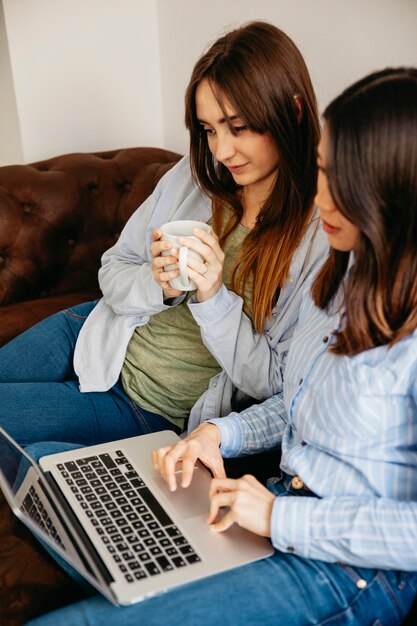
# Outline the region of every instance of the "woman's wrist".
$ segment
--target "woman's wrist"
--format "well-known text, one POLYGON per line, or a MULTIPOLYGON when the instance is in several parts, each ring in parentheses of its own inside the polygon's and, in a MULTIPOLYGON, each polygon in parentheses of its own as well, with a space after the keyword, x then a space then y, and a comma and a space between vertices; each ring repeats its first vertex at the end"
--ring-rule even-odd
POLYGON ((211 442, 219 448, 221 444, 221 433, 219 428, 215 424, 209 423, 204 423, 199 426, 194 433, 198 434, 204 433, 205 436, 209 438, 211 442))

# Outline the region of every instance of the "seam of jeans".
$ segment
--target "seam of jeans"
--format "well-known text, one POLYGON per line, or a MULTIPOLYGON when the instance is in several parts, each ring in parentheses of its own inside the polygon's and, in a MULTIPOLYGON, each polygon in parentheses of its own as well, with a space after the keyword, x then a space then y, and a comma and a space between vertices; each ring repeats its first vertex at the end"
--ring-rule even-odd
MULTIPOLYGON (((375 581, 379 581, 381 585, 384 589, 386 593, 391 599, 391 601, 400 617, 404 618, 405 616, 394 592, 393 594, 391 585, 388 580, 384 572, 380 570, 376 572, 376 573, 368 583, 365 589, 375 581)), ((350 565, 342 563, 336 563, 346 574, 355 585, 360 580, 364 577, 358 572, 357 572, 356 568, 350 565)))
POLYGON ((140 429, 142 427, 146 427, 147 432, 150 433, 152 432, 147 421, 145 416, 138 405, 135 403, 128 397, 129 403, 132 411, 134 415, 134 417, 139 425, 140 429))
POLYGON ((66 309, 62 312, 69 317, 70 317, 75 320, 86 320, 88 316, 83 316, 76 314, 74 314, 70 309, 66 309))
MULTIPOLYGON (((150 426, 146 416, 140 406, 136 404, 129 398, 129 401, 131 405, 135 417, 140 424, 145 425, 148 433, 153 433, 154 431, 150 426)), ((179 430, 177 427, 177 429, 173 431, 178 434, 177 431, 179 430)), ((167 424, 167 430, 168 428, 168 422, 167 424)), ((163 416, 159 417, 163 418, 163 416)), ((169 420, 166 421, 169 422, 169 420)), ((175 425, 174 426, 176 429, 175 425)))
POLYGON ((404 612, 401 605, 392 589, 392 587, 383 571, 378 571, 376 579, 387 595, 390 599, 392 604, 396 611, 401 621, 406 617, 407 613, 404 612))
POLYGON ((408 571, 402 573, 402 580, 410 585, 410 586, 417 595, 417 572, 412 572, 408 571))
MULTIPOLYGON (((80 315, 76 313, 74 313, 71 309, 71 307, 68 307, 61 312, 75 320, 83 320, 85 321, 95 307, 99 300, 95 300, 93 301, 94 305, 91 309, 87 314, 88 315, 80 315)), ((86 303, 80 303, 80 305, 85 304, 89 304, 89 302, 84 302, 86 303)), ((74 305, 77 306, 79 305, 74 305)))
MULTIPOLYGON (((378 585, 390 601, 393 610, 397 614, 400 625, 407 615, 403 610, 383 570, 379 570, 368 583, 366 587, 362 589, 357 588, 357 592, 351 599, 348 607, 324 619, 323 621, 317 622, 317 626, 329 626, 342 624, 341 618, 348 615, 348 613, 354 614, 354 606, 360 597, 362 595, 370 592, 372 586, 378 585)), ((379 617, 375 616, 374 622, 372 622, 372 626, 375 626, 382 623, 379 617)), ((347 575, 348 575, 344 567, 343 569, 347 575)), ((349 574, 349 577, 352 581, 352 577, 349 574)))
POLYGON ((353 583, 356 587, 358 581, 363 579, 362 575, 358 573, 354 567, 348 564, 341 562, 339 562, 335 564, 345 572, 345 573, 353 583))

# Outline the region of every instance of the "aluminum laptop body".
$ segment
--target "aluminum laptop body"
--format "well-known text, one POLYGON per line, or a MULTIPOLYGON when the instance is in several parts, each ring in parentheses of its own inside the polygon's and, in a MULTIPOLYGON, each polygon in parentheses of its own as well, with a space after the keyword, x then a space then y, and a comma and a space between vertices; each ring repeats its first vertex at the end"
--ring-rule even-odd
POLYGON ((170 492, 164 480, 151 465, 151 451, 157 448, 174 444, 179 438, 171 431, 164 431, 42 457, 37 465, 4 430, 0 428, 0 485, 13 511, 47 547, 65 560, 92 585, 116 605, 129 605, 177 586, 270 556, 274 552, 270 542, 235 525, 222 534, 211 531, 207 522, 209 507, 208 493, 211 477, 203 465, 196 466, 191 487, 170 492))

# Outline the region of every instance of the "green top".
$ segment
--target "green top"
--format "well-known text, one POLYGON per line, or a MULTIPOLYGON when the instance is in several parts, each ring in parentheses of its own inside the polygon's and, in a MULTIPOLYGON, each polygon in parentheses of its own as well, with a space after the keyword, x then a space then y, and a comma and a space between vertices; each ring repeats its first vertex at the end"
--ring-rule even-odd
MULTIPOLYGON (((222 369, 202 342, 199 326, 195 321, 187 305, 187 301, 194 292, 189 292, 182 303, 152 316, 147 324, 137 327, 128 345, 121 374, 124 390, 133 401, 144 409, 163 416, 183 429, 191 408, 208 387, 210 379, 222 369)), ((223 250, 225 254, 223 273, 223 283, 230 289, 231 277, 244 240, 249 231, 239 224, 226 240, 223 250)), ((249 280, 245 290, 245 311, 250 317, 252 284, 249 280)))

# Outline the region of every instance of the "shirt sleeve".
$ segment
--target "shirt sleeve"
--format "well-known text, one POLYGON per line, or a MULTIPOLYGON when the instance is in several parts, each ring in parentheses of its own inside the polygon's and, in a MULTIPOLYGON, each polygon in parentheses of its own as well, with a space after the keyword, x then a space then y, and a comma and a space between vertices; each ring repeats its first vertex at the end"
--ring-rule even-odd
POLYGON ((243 310, 243 299, 223 286, 215 296, 204 302, 199 303, 192 299, 188 302, 188 306, 200 329, 203 342, 236 387, 250 397, 260 401, 280 392, 283 384, 283 372, 292 336, 298 320, 298 314, 305 285, 307 281, 321 265, 328 250, 327 241, 314 221, 296 253, 292 262, 287 282, 282 289, 272 315, 272 320, 267 320, 265 332, 255 333, 252 322, 243 310))
POLYGON ((288 317, 286 321, 287 325, 278 342, 271 342, 267 333, 255 333, 251 320, 243 311, 243 299, 223 286, 211 299, 204 302, 188 301, 188 307, 199 326, 203 342, 236 387, 253 399, 262 400, 281 390, 283 378, 282 374, 291 338, 297 318, 295 307, 293 310, 291 322, 288 317))
POLYGON ((391 500, 392 499, 347 496, 324 498, 294 496, 292 497, 277 497, 274 503, 271 521, 271 537, 274 547, 280 551, 294 553, 303 557, 331 562, 343 562, 353 566, 413 571, 417 571, 417 503, 391 500))
POLYGON ((220 452, 226 458, 259 453, 263 451, 279 447, 287 421, 287 414, 281 394, 277 394, 259 405, 254 405, 239 413, 234 412, 225 417, 208 420, 218 427, 221 433, 221 441, 220 452))
MULTIPOLYGON (((150 316, 169 307, 163 302, 163 291, 153 278, 151 266, 152 256, 150 250, 152 231, 166 222, 178 219, 208 219, 211 214, 211 199, 204 195, 192 179, 188 157, 184 157, 161 178, 153 192, 128 220, 116 244, 103 254, 101 267, 99 271, 99 283, 106 303, 117 315, 138 316, 138 324, 146 323, 150 316)), ((175 306, 180 300, 170 304, 175 306)))
MULTIPOLYGON (((121 234, 117 243, 103 254, 101 267, 99 271, 99 283, 105 300, 115 313, 127 315, 153 314, 165 308, 163 301, 163 292, 153 279, 150 263, 151 258, 149 248, 150 243, 148 231, 151 216, 167 180, 163 177, 154 191, 136 211, 127 222, 121 234)), ((165 176, 173 175, 171 171, 165 176)))

